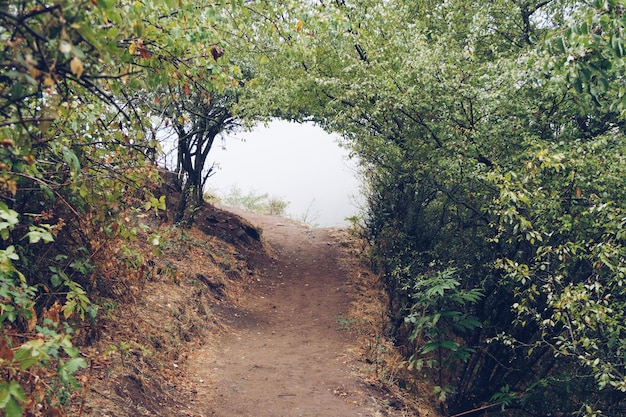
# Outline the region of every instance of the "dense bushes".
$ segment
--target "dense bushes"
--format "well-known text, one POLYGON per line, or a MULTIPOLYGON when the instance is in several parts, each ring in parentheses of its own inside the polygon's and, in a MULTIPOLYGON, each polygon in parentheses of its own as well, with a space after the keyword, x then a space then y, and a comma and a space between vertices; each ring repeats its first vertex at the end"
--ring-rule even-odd
MULTIPOLYGON (((389 167, 367 158, 372 165, 368 179, 371 185, 369 227, 379 266, 394 302, 391 311, 406 322, 397 321, 398 343, 405 343, 407 330, 413 345, 412 366, 431 366, 438 374, 436 390, 452 413, 464 411, 470 405, 493 404, 533 415, 554 411, 570 414, 594 414, 596 409, 613 416, 624 412, 624 371, 624 239, 624 124, 618 112, 602 102, 609 94, 589 98, 581 89, 570 88, 558 74, 532 68, 510 71, 506 59, 495 98, 484 84, 477 95, 463 101, 465 89, 462 85, 453 99, 461 113, 450 113, 434 124, 447 140, 426 155, 417 153, 395 161, 386 158, 389 167), (438 317, 436 335, 422 334, 415 339, 418 321, 438 317), (480 291, 483 297, 459 304, 457 286, 467 292, 480 291), (448 272, 455 271, 447 288, 442 288, 431 276, 448 272), (430 305, 423 297, 439 289, 441 301, 430 305), (468 107, 478 116, 475 123, 462 119, 468 107), (479 100, 484 93, 501 108, 479 100), (474 319, 471 327, 459 325, 470 316, 474 319), (443 353, 431 354, 434 341, 443 353), (483 149, 471 156, 473 146, 483 149), (567 401, 557 401, 567 391, 567 401)), ((430 134, 409 135, 398 151, 405 153, 430 134)), ((622 70, 608 71, 602 73, 612 84, 623 76, 622 70)), ((471 69, 464 76, 468 83, 486 75, 471 69)))
POLYGON ((623 414, 626 367, 624 346, 624 186, 625 177, 624 140, 624 8, 615 1, 596 1, 592 5, 575 1, 511 2, 426 1, 407 2, 340 1, 319 10, 323 18, 305 20, 302 39, 293 40, 288 60, 277 58, 277 64, 292 71, 277 82, 269 77, 275 67, 267 69, 267 85, 280 85, 282 89, 270 89, 259 99, 264 107, 280 107, 280 114, 299 119, 314 119, 328 129, 340 133, 361 161, 368 192, 368 209, 364 219, 374 261, 391 298, 390 314, 397 343, 409 349, 408 362, 416 378, 429 377, 443 406, 452 414, 474 409, 506 410, 521 415, 565 414, 570 415, 623 414))

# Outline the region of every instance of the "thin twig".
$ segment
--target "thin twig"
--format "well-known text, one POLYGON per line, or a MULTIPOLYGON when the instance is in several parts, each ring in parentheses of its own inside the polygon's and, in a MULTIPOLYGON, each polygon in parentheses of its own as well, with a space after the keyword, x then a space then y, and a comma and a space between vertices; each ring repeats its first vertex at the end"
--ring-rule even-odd
POLYGON ((497 406, 502 405, 502 403, 493 403, 495 404, 490 404, 477 408, 465 411, 465 412, 460 413, 450 416, 451 417, 459 417, 467 415, 476 412, 488 409, 497 406))
MULTIPOLYGON (((75 210, 73 206, 68 203, 58 191, 54 190, 51 189, 57 197, 58 198, 72 211, 77 218, 81 218, 80 217, 79 213, 75 210)), ((39 183, 44 185, 49 188, 47 183, 43 180, 32 176, 21 173, 12 173, 15 175, 23 177, 39 183)))

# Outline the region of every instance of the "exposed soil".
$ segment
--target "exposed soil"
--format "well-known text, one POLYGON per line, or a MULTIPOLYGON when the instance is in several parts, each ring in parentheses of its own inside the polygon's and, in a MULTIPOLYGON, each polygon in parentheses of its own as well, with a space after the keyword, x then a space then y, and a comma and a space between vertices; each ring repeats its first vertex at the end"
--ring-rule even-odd
MULTIPOLYGON (((385 305, 376 277, 352 253, 355 241, 345 229, 312 229, 286 219, 205 205, 196 218, 196 228, 179 230, 166 221, 152 224, 164 242, 162 256, 151 256, 152 248, 146 242, 137 246, 148 266, 136 273, 118 271, 121 277, 112 291, 118 297, 109 301, 110 311, 102 311, 98 328, 98 341, 84 350, 91 366, 79 379, 85 383, 76 408, 69 415, 117 417, 155 416, 218 417, 259 417, 438 416, 425 401, 411 401, 393 386, 403 379, 402 358, 382 336, 386 320, 385 305)), ((115 245, 108 249, 114 258, 123 255, 115 245)))
POLYGON ((260 229, 271 256, 256 265, 262 272, 239 307, 223 305, 219 313, 233 330, 207 343, 190 358, 190 378, 197 383, 197 398, 195 402, 203 416, 230 417, 234 416, 265 417, 292 416, 415 416, 428 414, 413 411, 400 399, 380 385, 366 380, 358 371, 357 334, 353 331, 349 311, 353 300, 354 284, 348 277, 342 257, 346 256, 340 244, 338 229, 312 229, 279 217, 258 215, 232 209, 260 229))

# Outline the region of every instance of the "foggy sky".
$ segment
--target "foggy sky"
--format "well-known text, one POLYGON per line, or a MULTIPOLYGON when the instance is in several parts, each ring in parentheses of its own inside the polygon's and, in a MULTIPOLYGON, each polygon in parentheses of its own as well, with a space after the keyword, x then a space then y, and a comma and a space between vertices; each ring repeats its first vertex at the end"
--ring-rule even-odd
POLYGON ((252 190, 256 194, 269 194, 289 203, 287 211, 290 216, 300 220, 307 211, 310 223, 323 227, 345 225, 345 218, 356 214, 358 210, 359 182, 356 177, 356 162, 347 159, 348 151, 339 147, 335 137, 328 134, 316 126, 276 121, 265 127, 256 127, 254 131, 225 136, 222 143, 215 143, 208 160, 217 163, 216 173, 207 181, 207 188, 224 197, 234 185, 245 194, 252 190))

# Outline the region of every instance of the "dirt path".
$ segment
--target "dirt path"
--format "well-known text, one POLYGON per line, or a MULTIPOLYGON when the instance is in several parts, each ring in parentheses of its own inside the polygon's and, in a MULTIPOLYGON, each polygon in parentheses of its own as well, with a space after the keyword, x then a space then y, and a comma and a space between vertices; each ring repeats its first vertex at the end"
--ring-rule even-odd
POLYGON ((363 416, 401 416, 412 415, 389 407, 388 398, 354 374, 351 365, 354 336, 342 327, 340 322, 348 310, 350 299, 350 286, 338 261, 341 251, 333 237, 333 229, 309 229, 301 225, 276 217, 236 212, 263 230, 263 239, 271 246, 274 258, 263 267, 264 276, 253 289, 243 308, 233 308, 227 312, 234 332, 206 345, 193 360, 192 377, 198 381, 198 401, 206 404, 204 417, 269 417, 314 416, 334 417, 363 416))

